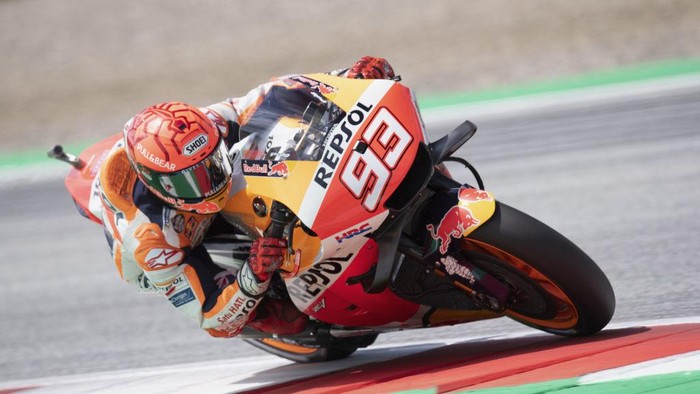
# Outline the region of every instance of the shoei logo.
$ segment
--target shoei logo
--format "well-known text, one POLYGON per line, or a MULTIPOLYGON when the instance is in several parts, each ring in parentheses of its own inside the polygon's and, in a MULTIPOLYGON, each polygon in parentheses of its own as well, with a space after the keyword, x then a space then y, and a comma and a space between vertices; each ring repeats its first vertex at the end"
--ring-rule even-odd
POLYGON ((208 141, 208 138, 206 134, 200 134, 191 141, 184 146, 184 152, 183 152, 185 156, 191 156, 195 154, 207 145, 208 141))

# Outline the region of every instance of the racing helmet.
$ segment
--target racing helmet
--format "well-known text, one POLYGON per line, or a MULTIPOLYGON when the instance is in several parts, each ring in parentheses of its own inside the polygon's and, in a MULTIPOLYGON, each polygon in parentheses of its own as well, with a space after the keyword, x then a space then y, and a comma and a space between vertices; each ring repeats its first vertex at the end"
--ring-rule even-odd
POLYGON ((231 186, 232 167, 221 132, 216 123, 210 119, 198 108, 181 102, 167 102, 148 107, 134 116, 124 127, 124 143, 128 158, 138 177, 152 193, 168 204, 178 209, 204 214, 216 213, 222 209, 226 202, 231 186))

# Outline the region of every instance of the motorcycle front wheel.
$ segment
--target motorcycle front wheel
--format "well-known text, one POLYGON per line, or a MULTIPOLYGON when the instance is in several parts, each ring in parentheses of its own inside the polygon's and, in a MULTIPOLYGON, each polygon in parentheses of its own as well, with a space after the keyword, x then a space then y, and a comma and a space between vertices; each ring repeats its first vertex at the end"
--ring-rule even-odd
POLYGON ((506 315, 521 323, 550 333, 567 336, 581 336, 596 333, 606 326, 612 317, 615 307, 615 296, 610 282, 595 262, 573 243, 552 228, 524 213, 503 203, 497 202, 495 214, 486 222, 462 240, 461 252, 468 261, 496 278, 509 287, 511 296, 506 309, 506 315))

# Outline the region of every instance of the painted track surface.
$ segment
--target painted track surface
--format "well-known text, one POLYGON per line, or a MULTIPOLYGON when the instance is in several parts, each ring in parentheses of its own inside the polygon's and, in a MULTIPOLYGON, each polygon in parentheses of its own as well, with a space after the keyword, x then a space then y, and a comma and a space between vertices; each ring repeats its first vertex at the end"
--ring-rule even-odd
MULTIPOLYGON (((282 393, 386 393, 412 389, 432 389, 441 393, 446 392, 515 386, 577 377, 581 375, 694 351, 700 350, 700 324, 683 324, 675 326, 648 327, 644 326, 610 329, 592 338, 566 339, 538 335, 526 337, 494 339, 455 344, 388 361, 373 363, 328 374, 279 384, 250 392, 282 393)), ((696 388, 700 387, 700 376, 694 382, 696 388)))
MULTIPOLYGON (((700 301, 691 295, 700 272, 695 260, 700 248, 693 235, 700 233, 700 159, 700 91, 697 87, 622 97, 554 108, 545 107, 498 114, 463 113, 481 128, 463 152, 480 171, 488 188, 501 200, 532 215, 562 232, 593 257, 610 278, 619 300, 614 323, 659 318, 697 316, 700 311, 700 301)), ((0 270, 0 286, 7 296, 0 305, 0 377, 2 381, 37 377, 257 356, 264 354, 238 341, 220 341, 208 337, 157 297, 138 294, 119 281, 109 259, 100 230, 76 214, 58 179, 38 177, 39 181, 28 184, 23 180, 0 185, 0 236, 4 257, 0 270)), ((505 320, 461 326, 380 336, 379 345, 450 338, 505 334, 524 327, 505 320)), ((460 121, 429 121, 434 138, 460 121)), ((370 349, 355 359, 362 362, 379 353, 370 349)))
POLYGON ((540 393, 668 392, 672 393, 695 392, 700 388, 700 318, 694 322, 655 322, 656 325, 637 324, 609 328, 594 337, 570 339, 531 333, 453 341, 394 346, 364 350, 349 359, 315 365, 298 365, 273 357, 242 359, 211 363, 199 363, 144 369, 0 383, 0 394, 21 393, 91 393, 95 392, 196 393, 304 393, 308 394, 375 393, 395 393, 407 390, 417 390, 423 393, 477 391, 485 394, 491 392, 540 393))

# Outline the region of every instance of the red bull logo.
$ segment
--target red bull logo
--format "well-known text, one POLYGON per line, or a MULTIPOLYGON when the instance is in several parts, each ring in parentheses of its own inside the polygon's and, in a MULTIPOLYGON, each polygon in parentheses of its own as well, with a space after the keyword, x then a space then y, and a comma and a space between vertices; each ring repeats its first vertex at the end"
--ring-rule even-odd
POLYGON ((441 254, 446 254, 448 250, 452 238, 459 238, 463 236, 467 230, 479 224, 480 222, 468 207, 469 203, 484 201, 493 201, 493 197, 486 191, 469 188, 462 186, 458 192, 458 198, 460 202, 467 205, 456 205, 446 212, 437 227, 430 223, 426 227, 429 231, 432 238, 440 244, 439 249, 441 254))
POLYGON ((187 211, 195 211, 200 214, 211 214, 219 212, 221 209, 221 207, 215 203, 211 201, 204 201, 200 203, 190 204, 184 202, 184 200, 178 200, 178 204, 180 209, 187 211))
POLYGON ((287 166, 286 162, 276 162, 278 163, 271 164, 268 171, 267 176, 271 176, 284 177, 288 176, 289 172, 288 166, 287 166))
POLYGON ((469 188, 463 186, 459 189, 458 196, 459 200, 466 203, 482 201, 494 201, 487 191, 469 188))
POLYGON ((427 227, 433 239, 440 242, 440 253, 446 255, 452 238, 459 238, 471 227, 476 225, 481 222, 474 217, 470 209, 464 206, 456 205, 451 208, 445 214, 436 228, 431 224, 428 224, 427 227))

